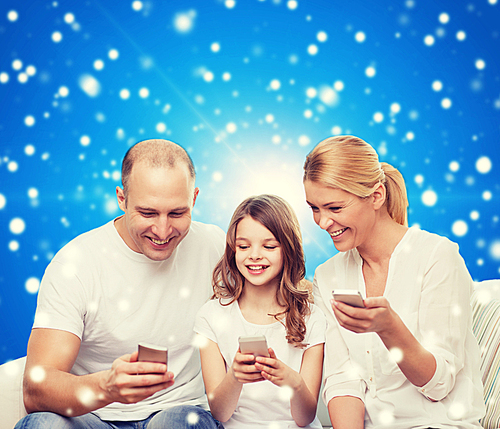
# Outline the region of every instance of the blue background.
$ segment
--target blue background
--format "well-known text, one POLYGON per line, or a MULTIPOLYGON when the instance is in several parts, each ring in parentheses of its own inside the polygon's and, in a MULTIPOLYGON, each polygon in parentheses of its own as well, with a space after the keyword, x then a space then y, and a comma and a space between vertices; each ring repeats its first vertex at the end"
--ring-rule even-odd
POLYGON ((303 228, 308 278, 312 278, 316 266, 336 253, 329 237, 314 224, 304 199, 301 180, 303 159, 316 143, 333 134, 357 134, 377 148, 381 159, 399 167, 407 182, 410 205, 409 222, 456 241, 475 281, 500 277, 499 185, 500 145, 500 4, 495 0, 447 1, 410 0, 346 1, 229 0, 109 1, 32 1, 2 0, 0 10, 0 363, 24 355, 36 305, 36 292, 45 268, 55 253, 74 236, 100 225, 120 214, 114 196, 124 152, 138 140, 155 137, 169 138, 188 149, 197 167, 199 196, 193 218, 226 228, 235 206, 248 195, 266 192, 282 195, 295 207, 303 228))

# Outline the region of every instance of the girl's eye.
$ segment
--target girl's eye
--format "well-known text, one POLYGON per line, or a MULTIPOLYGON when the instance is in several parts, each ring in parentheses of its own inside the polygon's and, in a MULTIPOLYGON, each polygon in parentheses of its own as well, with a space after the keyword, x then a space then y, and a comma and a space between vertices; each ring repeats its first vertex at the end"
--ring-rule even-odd
POLYGON ((275 249, 277 246, 264 246, 266 249, 271 250, 275 249))
POLYGON ((244 245, 240 245, 236 247, 240 248, 238 249, 245 250, 249 248, 249 246, 244 245))

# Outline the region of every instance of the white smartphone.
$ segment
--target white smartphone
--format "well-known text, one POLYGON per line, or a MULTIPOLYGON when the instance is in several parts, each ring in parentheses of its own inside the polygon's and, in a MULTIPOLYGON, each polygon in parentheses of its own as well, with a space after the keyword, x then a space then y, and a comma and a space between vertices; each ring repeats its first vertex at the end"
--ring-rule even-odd
POLYGON ((167 364, 168 360, 168 349, 165 347, 158 346, 145 343, 139 343, 138 348, 138 361, 142 361, 162 363, 167 364))
POLYGON ((363 298, 360 292, 355 290, 342 289, 338 289, 332 291, 333 298, 337 301, 339 301, 352 306, 357 307, 364 308, 363 298))
POLYGON ((269 357, 267 342, 265 336, 261 335, 262 336, 240 336, 238 340, 239 342, 240 350, 242 354, 252 354, 256 357, 258 356, 265 357, 269 357))

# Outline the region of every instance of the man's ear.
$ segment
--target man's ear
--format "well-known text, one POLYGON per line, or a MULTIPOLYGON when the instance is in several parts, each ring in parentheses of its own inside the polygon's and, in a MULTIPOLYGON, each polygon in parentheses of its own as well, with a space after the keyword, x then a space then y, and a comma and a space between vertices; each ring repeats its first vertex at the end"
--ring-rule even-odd
POLYGON ((125 212, 126 206, 126 200, 123 189, 118 186, 116 188, 116 193, 118 204, 121 210, 125 212))
POLYGON ((386 200, 386 189, 384 184, 380 183, 372 194, 374 209, 377 210, 379 209, 385 204, 386 200))
POLYGON ((193 204, 192 206, 194 207, 197 197, 199 193, 199 189, 197 186, 194 190, 193 204))

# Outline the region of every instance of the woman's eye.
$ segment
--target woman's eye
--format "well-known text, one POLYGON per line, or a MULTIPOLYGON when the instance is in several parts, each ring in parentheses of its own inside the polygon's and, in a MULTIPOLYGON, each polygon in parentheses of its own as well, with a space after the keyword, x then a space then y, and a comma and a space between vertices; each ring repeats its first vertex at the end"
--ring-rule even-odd
POLYGON ((329 210, 335 212, 339 211, 343 208, 341 207, 330 207, 329 210))

